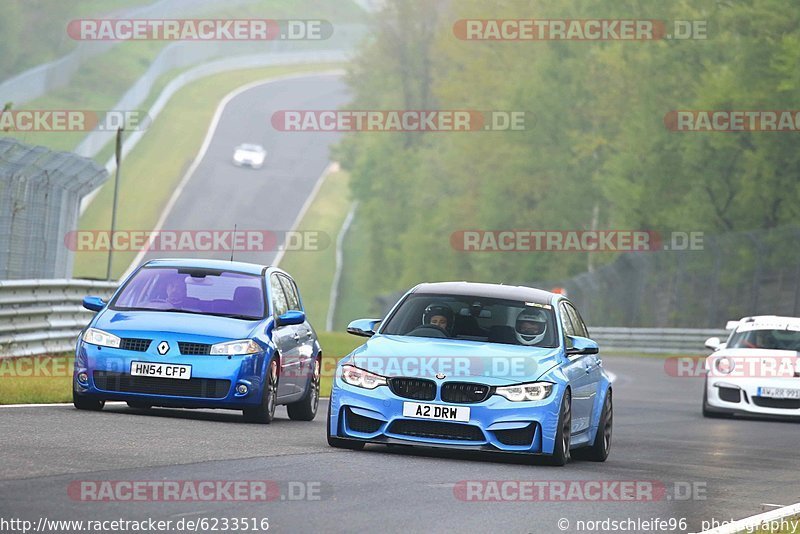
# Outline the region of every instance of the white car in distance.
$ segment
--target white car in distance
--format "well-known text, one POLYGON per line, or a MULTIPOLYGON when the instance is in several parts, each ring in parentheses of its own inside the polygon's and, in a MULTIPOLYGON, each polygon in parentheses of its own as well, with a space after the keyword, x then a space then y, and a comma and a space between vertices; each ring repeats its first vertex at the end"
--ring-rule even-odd
POLYGON ((258 169, 263 166, 267 153, 263 146, 257 144, 245 143, 236 147, 233 156, 233 163, 239 167, 248 166, 254 169, 258 169))
POLYGON ((705 359, 706 376, 702 410, 704 417, 728 417, 734 415, 766 416, 800 418, 800 318, 773 316, 748 317, 728 323, 727 329, 732 331, 725 342, 716 337, 706 340, 706 347, 715 351, 705 359))

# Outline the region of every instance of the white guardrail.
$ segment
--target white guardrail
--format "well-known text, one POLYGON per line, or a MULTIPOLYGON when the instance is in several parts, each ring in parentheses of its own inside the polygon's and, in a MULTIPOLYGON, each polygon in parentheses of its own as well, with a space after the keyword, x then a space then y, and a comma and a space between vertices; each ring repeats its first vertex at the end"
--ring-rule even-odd
MULTIPOLYGON (((72 351, 77 335, 92 317, 93 313, 82 308, 82 298, 90 294, 106 298, 110 297, 117 287, 117 282, 57 279, 53 280, 24 280, 0 281, 0 358, 60 353, 72 351)), ((703 346, 705 339, 713 336, 726 337, 726 330, 702 329, 593 327, 589 332, 604 351, 663 353, 701 355, 708 351, 703 346)))

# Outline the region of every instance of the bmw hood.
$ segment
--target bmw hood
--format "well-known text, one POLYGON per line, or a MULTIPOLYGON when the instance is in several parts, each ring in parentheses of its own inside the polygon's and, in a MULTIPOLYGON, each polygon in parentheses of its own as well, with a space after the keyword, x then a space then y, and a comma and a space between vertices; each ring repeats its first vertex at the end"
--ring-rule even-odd
POLYGON ((101 312, 93 327, 100 329, 121 337, 143 337, 156 332, 165 332, 190 336, 202 336, 221 341, 250 338, 259 321, 251 321, 222 317, 194 314, 168 312, 128 311, 116 311, 108 309, 101 312))
POLYGON ((482 382, 492 385, 505 385, 536 380, 557 363, 559 348, 543 348, 470 341, 403 336, 379 336, 374 337, 353 352, 344 362, 380 375, 390 377, 401 376, 482 382))

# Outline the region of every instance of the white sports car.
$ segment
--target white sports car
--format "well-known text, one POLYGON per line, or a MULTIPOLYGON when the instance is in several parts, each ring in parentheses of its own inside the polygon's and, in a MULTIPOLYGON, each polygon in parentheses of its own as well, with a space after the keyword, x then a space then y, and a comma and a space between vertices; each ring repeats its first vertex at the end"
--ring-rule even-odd
POLYGON ((722 417, 734 414, 787 417, 800 417, 800 318, 773 316, 753 316, 730 322, 727 327, 731 332, 725 343, 718 338, 708 338, 705 346, 715 351, 706 360, 706 378, 703 402, 703 415, 707 417, 722 417))
POLYGON ((267 153, 265 149, 261 145, 244 143, 236 147, 233 157, 233 163, 238 166, 249 166, 254 169, 258 169, 263 166, 267 153))

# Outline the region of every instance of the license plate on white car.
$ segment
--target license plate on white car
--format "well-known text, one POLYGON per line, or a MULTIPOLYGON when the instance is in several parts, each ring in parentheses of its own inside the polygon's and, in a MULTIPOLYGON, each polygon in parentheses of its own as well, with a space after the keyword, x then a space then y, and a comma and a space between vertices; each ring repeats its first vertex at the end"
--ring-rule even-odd
POLYGON ((185 365, 170 364, 147 362, 137 362, 135 361, 131 363, 130 374, 133 376, 142 376, 163 378, 187 380, 191 378, 191 365, 185 365))
POLYGON ((470 407, 465 407, 447 406, 407 402, 403 402, 403 416, 413 418, 431 419, 448 421, 469 422, 470 418, 470 407))
POLYGON ((758 396, 780 399, 800 399, 800 389, 775 388, 773 387, 760 387, 758 390, 758 396))

